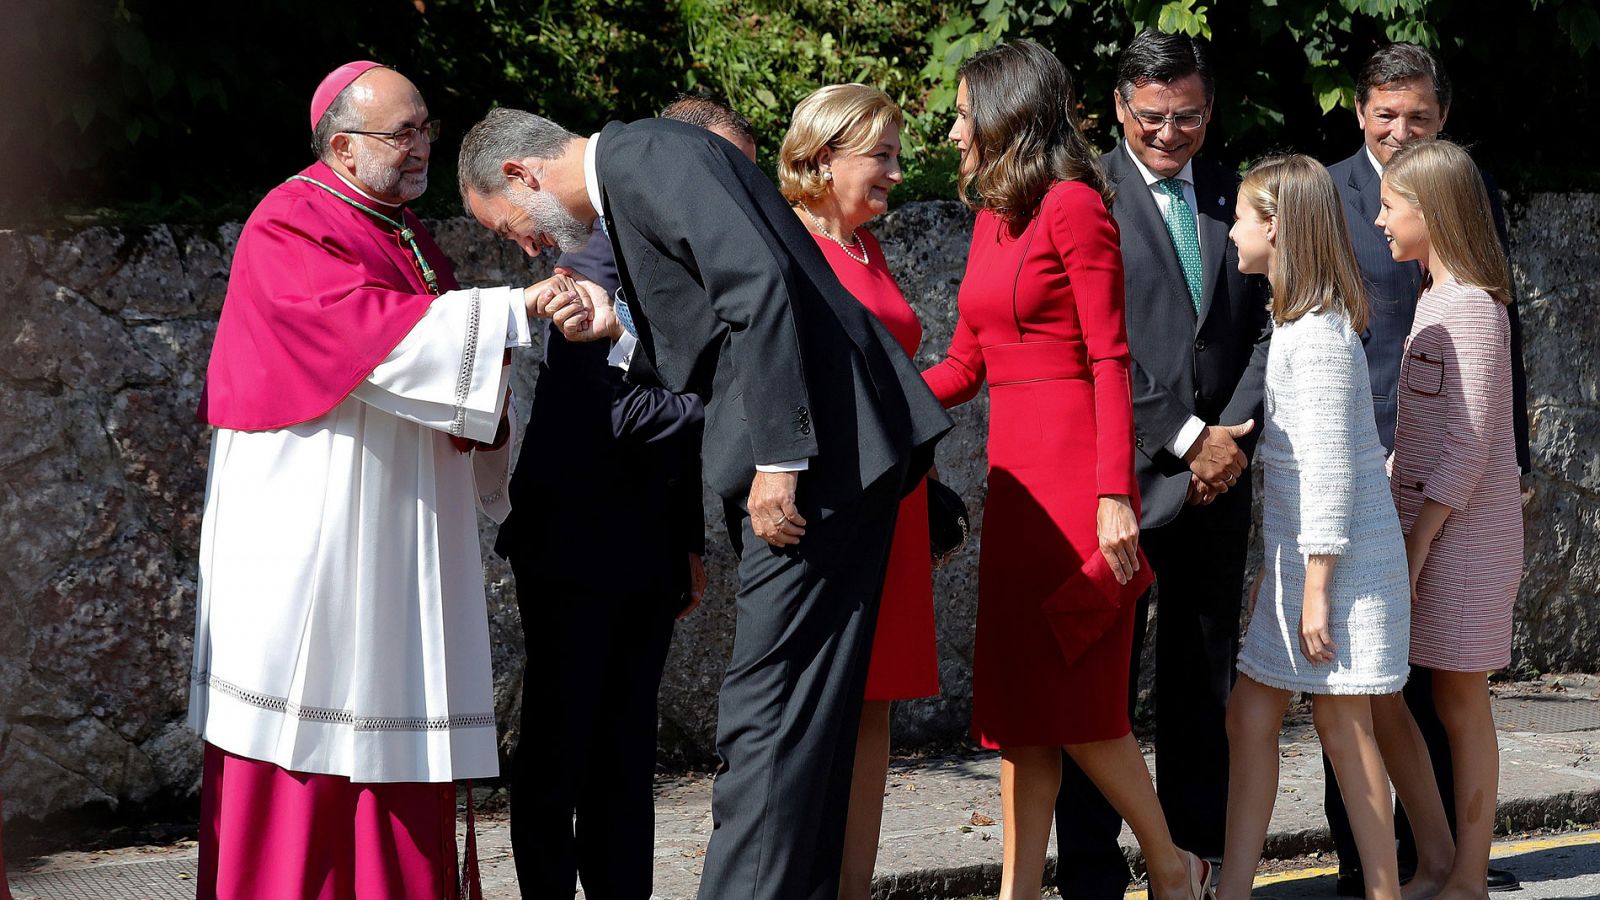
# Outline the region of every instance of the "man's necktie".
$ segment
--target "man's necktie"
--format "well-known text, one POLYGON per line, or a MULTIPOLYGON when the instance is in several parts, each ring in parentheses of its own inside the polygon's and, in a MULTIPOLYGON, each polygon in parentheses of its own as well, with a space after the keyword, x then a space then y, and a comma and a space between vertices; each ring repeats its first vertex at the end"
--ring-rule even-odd
MULTIPOLYGON (((613 296, 613 305, 615 316, 627 334, 637 337, 637 332, 632 319, 628 303, 623 299, 620 287, 613 296)), ((596 219, 596 227, 609 237, 609 224, 606 216, 602 215, 596 219)))
POLYGON ((1195 216, 1185 197, 1183 188, 1184 182, 1175 177, 1161 180, 1158 184, 1170 198, 1166 207, 1165 222, 1182 268, 1196 315, 1200 313, 1203 288, 1202 261, 1195 216))
POLYGON ((637 337, 637 332, 631 316, 631 311, 627 302, 623 299, 620 287, 613 297, 613 307, 616 318, 626 332, 631 335, 637 337))

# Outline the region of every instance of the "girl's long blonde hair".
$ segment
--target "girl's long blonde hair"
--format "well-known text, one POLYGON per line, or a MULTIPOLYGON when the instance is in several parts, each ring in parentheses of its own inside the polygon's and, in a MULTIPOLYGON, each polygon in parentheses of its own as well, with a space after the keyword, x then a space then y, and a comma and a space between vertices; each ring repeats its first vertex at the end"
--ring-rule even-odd
POLYGON ((1495 227, 1487 190, 1481 173, 1469 154, 1458 145, 1443 139, 1411 141, 1399 148, 1384 167, 1383 180, 1392 190, 1421 211, 1429 233, 1430 258, 1437 258, 1459 282, 1481 288, 1502 304, 1509 305, 1513 299, 1507 258, 1495 227))
POLYGON ((1296 154, 1266 158, 1253 166, 1243 178, 1239 193, 1263 220, 1276 216, 1276 253, 1272 283, 1271 315, 1279 326, 1314 311, 1337 310, 1358 333, 1366 327, 1368 307, 1365 285, 1355 258, 1337 188, 1327 170, 1311 157, 1296 154))

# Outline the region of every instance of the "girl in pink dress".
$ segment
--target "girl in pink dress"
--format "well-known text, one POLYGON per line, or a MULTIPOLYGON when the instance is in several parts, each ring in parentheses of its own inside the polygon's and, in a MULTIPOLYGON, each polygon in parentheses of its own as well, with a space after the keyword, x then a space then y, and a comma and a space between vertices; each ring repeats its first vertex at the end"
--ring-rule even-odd
MULTIPOLYGON (((1418 260, 1427 274, 1400 369, 1397 424, 1390 482, 1403 529, 1413 594, 1410 663, 1432 669, 1434 697, 1448 736, 1454 769, 1457 819, 1453 855, 1451 834, 1426 757, 1408 767, 1390 766, 1397 789, 1407 780, 1431 791, 1432 804, 1406 802, 1417 836, 1419 868, 1405 895, 1456 900, 1486 897, 1486 874, 1496 806, 1498 752, 1487 687, 1488 673, 1509 664, 1513 609, 1520 581, 1523 543, 1519 474, 1514 445, 1508 305, 1512 299, 1507 261, 1496 234, 1482 176, 1467 152, 1446 140, 1412 141, 1396 152, 1384 169, 1378 225, 1383 229, 1396 261, 1418 260)), ((1398 720, 1405 707, 1397 696, 1390 699, 1398 720)))

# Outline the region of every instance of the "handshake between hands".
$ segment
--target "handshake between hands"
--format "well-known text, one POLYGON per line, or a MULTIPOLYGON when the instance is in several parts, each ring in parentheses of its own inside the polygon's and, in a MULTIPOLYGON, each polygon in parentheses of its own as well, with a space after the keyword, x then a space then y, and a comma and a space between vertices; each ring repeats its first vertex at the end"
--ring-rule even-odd
POLYGON ((1248 458, 1236 441, 1249 434, 1255 427, 1254 419, 1236 425, 1206 426, 1183 458, 1192 471, 1185 503, 1189 505, 1208 505, 1223 493, 1235 486, 1240 478, 1244 477, 1249 464, 1248 458))
POLYGON ((623 330, 615 311, 611 297, 599 285, 581 278, 572 270, 558 266, 555 275, 523 289, 528 316, 548 318, 568 341, 582 342, 604 339, 617 340, 622 336, 623 330))

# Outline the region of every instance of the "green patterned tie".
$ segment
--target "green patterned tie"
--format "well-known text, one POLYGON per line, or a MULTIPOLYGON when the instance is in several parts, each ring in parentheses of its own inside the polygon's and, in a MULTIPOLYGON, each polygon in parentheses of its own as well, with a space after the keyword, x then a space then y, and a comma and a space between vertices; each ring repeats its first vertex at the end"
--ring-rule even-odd
POLYGON ((1200 313, 1203 284, 1201 251, 1198 239, 1195 216, 1186 199, 1183 188, 1184 182, 1175 177, 1163 179, 1158 183, 1170 198, 1165 215, 1165 222, 1182 267, 1196 315, 1200 313))

